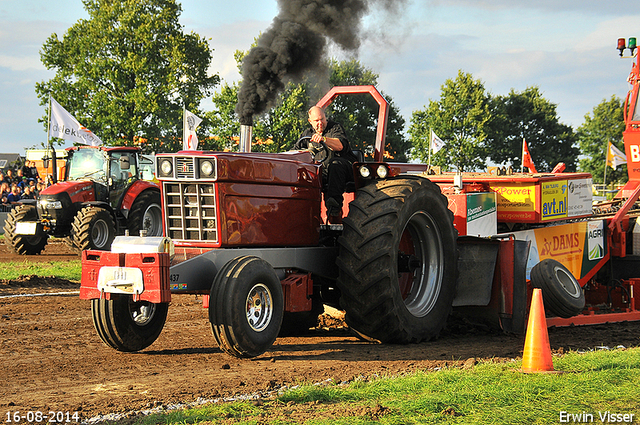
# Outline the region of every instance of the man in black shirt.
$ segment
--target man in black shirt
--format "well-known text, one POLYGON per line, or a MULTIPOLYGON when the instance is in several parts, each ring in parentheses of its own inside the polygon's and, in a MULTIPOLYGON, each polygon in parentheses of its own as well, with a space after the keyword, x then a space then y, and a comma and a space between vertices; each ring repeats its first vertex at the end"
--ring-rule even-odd
POLYGON ((311 126, 301 134, 299 141, 294 145, 293 149, 302 149, 315 148, 325 144, 327 157, 323 162, 323 187, 328 218, 330 222, 340 222, 343 200, 343 195, 347 182, 353 180, 352 164, 356 159, 351 150, 349 142, 344 130, 340 124, 331 120, 327 120, 324 110, 318 106, 314 106, 308 112, 308 120, 311 126))

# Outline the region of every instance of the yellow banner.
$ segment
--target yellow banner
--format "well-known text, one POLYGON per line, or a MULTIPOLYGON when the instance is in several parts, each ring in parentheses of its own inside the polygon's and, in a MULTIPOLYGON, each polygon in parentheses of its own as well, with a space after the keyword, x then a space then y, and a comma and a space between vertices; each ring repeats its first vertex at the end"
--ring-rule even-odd
POLYGON ((539 260, 550 258, 557 260, 568 268, 574 276, 581 277, 581 272, 585 246, 585 239, 587 226, 587 222, 580 222, 565 225, 536 229, 535 236, 539 254, 539 260))
POLYGON ((567 218, 567 189, 568 187, 567 180, 557 180, 559 181, 543 182, 541 186, 541 202, 542 206, 541 217, 541 221, 567 218))

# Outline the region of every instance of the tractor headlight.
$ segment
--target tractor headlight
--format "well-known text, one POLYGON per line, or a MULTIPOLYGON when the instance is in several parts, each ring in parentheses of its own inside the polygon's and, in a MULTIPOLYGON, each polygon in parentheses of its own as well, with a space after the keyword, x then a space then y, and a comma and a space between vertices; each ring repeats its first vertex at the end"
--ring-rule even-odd
POLYGON ((368 167, 364 166, 363 166, 359 168, 359 172, 362 178, 369 178, 371 173, 368 167))
POLYGON ((39 200, 38 203, 41 209, 45 210, 54 209, 61 209, 63 208, 62 203, 60 200, 49 200, 43 199, 45 200, 39 200))
POLYGON ((169 158, 167 159, 162 159, 160 163, 160 173, 161 177, 168 177, 172 176, 173 168, 172 160, 169 158))
POLYGON ((200 163, 200 176, 203 177, 212 177, 214 174, 214 167, 213 163, 209 160, 202 160, 200 163))
POLYGON ((383 179, 387 177, 388 175, 388 169, 383 165, 379 165, 376 170, 376 173, 379 178, 383 179))

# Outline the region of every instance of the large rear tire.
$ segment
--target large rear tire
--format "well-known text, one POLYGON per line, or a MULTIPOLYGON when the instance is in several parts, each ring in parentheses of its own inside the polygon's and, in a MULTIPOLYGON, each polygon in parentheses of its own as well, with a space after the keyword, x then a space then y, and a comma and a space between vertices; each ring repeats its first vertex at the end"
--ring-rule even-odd
POLYGON ((146 231, 146 236, 162 236, 163 232, 162 214, 160 194, 154 191, 146 191, 139 195, 132 206, 128 216, 128 228, 131 236, 138 236, 141 230, 146 231))
POLYGON ((344 231, 339 240, 340 247, 338 284, 341 291, 340 305, 345 311, 347 324, 362 334, 385 343, 409 343, 435 338, 443 328, 450 313, 455 292, 457 269, 457 233, 453 225, 453 215, 447 207, 448 203, 437 185, 424 178, 403 177, 380 181, 361 188, 350 205, 349 215, 344 221, 344 231))
POLYGON ((212 285, 210 295, 209 316, 214 336, 221 350, 236 357, 245 358, 255 357, 264 353, 273 343, 278 335, 283 318, 284 300, 281 283, 271 265, 258 257, 244 256, 229 261, 217 274, 212 285))
POLYGON ((72 224, 71 237, 75 246, 81 251, 89 249, 94 250, 110 250, 113 241, 115 237, 115 224, 110 212, 103 208, 92 206, 86 206, 77 213, 72 224))
POLYGON ((141 350, 151 345, 159 336, 166 320, 168 309, 168 303, 161 303, 157 304, 146 301, 134 302, 132 296, 120 296, 114 300, 96 299, 92 300, 92 314, 94 326, 99 336, 105 344, 119 351, 126 352, 132 352, 141 350))
POLYGON ((23 255, 33 255, 40 254, 44 249, 47 243, 48 235, 40 230, 40 234, 32 235, 26 235, 16 234, 16 223, 24 221, 38 221, 37 212, 35 206, 26 204, 19 204, 13 208, 7 217, 4 227, 4 234, 9 246, 18 254, 23 255))

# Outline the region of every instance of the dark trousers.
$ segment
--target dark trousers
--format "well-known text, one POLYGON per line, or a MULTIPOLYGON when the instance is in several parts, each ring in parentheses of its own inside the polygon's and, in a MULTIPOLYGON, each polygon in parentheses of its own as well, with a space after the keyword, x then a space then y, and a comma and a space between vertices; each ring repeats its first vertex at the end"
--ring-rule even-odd
POLYGON ((341 206, 343 202, 343 193, 345 192, 346 184, 351 181, 353 181, 353 171, 352 164, 346 159, 339 157, 335 157, 325 162, 323 169, 324 190, 325 194, 325 201, 330 198, 335 199, 341 206))

